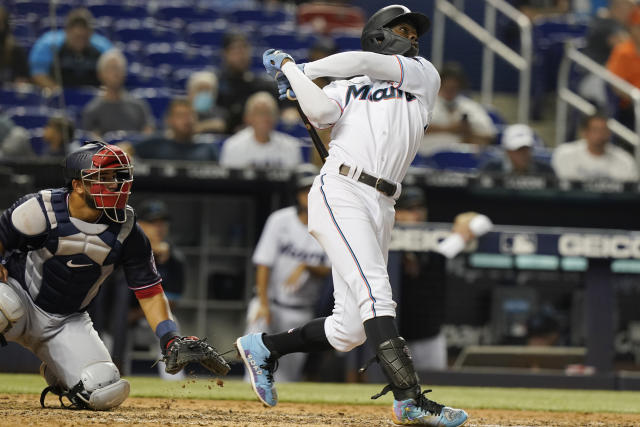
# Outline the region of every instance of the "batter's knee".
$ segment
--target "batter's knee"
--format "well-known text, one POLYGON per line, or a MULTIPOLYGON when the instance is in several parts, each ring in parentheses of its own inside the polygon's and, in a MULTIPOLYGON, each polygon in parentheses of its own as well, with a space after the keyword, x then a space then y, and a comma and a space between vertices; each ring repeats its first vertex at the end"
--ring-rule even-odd
POLYGON ((366 340, 366 335, 362 323, 356 322, 353 324, 338 323, 334 317, 329 316, 325 322, 325 330, 329 343, 337 350, 343 352, 347 352, 363 344, 366 340))
POLYGON ((8 331, 17 321, 23 317, 25 313, 25 309, 19 296, 9 285, 3 282, 0 282, 0 336, 8 331))
POLYGON ((77 393, 77 397, 85 403, 90 408, 96 410, 107 410, 118 406, 128 397, 130 390, 129 382, 120 378, 120 374, 116 366, 111 362, 97 362, 86 367, 82 370, 80 383, 77 385, 82 389, 77 393))

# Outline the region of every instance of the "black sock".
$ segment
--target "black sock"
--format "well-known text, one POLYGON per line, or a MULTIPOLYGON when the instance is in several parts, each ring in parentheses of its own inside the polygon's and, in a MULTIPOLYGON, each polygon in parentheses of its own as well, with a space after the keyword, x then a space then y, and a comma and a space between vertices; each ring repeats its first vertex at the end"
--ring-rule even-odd
POLYGON ((382 316, 371 318, 363 323, 368 343, 376 354, 380 345, 380 344, 390 339, 398 337, 399 333, 394 318, 390 316, 382 316))
POLYGON ((268 350, 269 349, 273 356, 277 358, 287 354, 298 352, 315 352, 327 350, 332 348, 327 339, 324 329, 324 323, 326 318, 317 318, 300 327, 292 329, 286 332, 270 335, 263 335, 263 341, 268 350))

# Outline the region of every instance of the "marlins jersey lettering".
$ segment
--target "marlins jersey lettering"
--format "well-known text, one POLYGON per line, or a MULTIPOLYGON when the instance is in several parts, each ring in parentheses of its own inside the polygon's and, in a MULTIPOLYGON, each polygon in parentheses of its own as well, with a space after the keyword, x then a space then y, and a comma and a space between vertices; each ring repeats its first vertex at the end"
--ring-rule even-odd
POLYGON ((127 222, 120 224, 103 219, 91 224, 69 216, 68 208, 68 189, 46 190, 23 197, 0 216, 0 240, 4 247, 7 260, 6 265, 9 275, 17 280, 38 306, 49 313, 66 314, 84 310, 98 292, 102 283, 117 266, 122 265, 130 288, 136 291, 159 284, 161 279, 156 270, 149 242, 135 220, 133 212, 130 206, 127 222))
MULTIPOLYGON (((330 145, 331 156, 340 162, 350 165, 358 165, 368 172, 397 182, 401 182, 420 145, 421 140, 430 120, 440 84, 439 74, 432 64, 424 58, 395 56, 401 71, 401 80, 397 82, 373 80, 366 76, 355 77, 349 80, 338 80, 323 88, 324 92, 341 107, 342 114, 339 120, 333 126, 330 145)), ((320 128, 327 128, 326 124, 313 123, 320 128)))
POLYGON ((322 286, 323 279, 312 275, 306 270, 299 276, 294 274, 296 269, 302 264, 314 266, 329 266, 329 261, 322 248, 314 238, 307 232, 307 226, 300 221, 298 217, 296 207, 289 207, 275 211, 271 214, 267 221, 253 256, 253 263, 268 266, 271 270, 270 278, 268 286, 269 298, 283 305, 298 306, 313 306, 317 298, 322 286))

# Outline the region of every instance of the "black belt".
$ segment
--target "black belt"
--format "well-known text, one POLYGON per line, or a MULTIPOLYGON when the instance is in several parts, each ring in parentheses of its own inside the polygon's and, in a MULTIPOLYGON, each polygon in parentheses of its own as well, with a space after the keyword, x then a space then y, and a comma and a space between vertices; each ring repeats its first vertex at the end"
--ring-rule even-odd
MULTIPOLYGON (((362 171, 358 177, 358 181, 370 186, 374 188, 378 191, 392 198, 395 194, 397 189, 397 184, 391 181, 371 175, 363 171, 362 171)), ((347 177, 351 169, 351 167, 345 164, 341 164, 339 168, 339 174, 347 177)))
POLYGON ((311 305, 298 305, 288 304, 282 303, 277 300, 271 298, 270 302, 275 305, 285 308, 291 309, 302 310, 306 310, 311 309, 315 306, 311 305))

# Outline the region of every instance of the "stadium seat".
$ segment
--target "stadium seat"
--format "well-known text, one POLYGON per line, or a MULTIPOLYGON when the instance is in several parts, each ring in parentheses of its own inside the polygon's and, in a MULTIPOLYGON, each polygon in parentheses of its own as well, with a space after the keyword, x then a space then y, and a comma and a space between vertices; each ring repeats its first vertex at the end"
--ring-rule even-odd
POLYGON ((50 13, 51 4, 54 6, 56 15, 61 17, 66 15, 71 9, 73 5, 69 2, 59 1, 53 2, 46 1, 20 0, 15 0, 13 7, 13 14, 17 16, 22 16, 30 14, 34 14, 38 16, 48 16, 50 13))
POLYGON ((311 34, 302 34, 298 32, 294 32, 290 33, 279 33, 263 34, 262 38, 266 46, 289 51, 297 49, 309 49, 314 44, 317 39, 318 38, 311 34))
POLYGON ((232 20, 237 23, 246 23, 250 22, 257 23, 261 25, 272 24, 277 24, 289 21, 293 21, 293 17, 284 10, 274 10, 258 8, 254 8, 250 9, 238 9, 230 12, 228 16, 232 20))
MULTIPOLYGON (((76 89, 64 89, 63 93, 66 107, 70 107, 75 108, 80 110, 86 106, 94 97, 98 95, 98 91, 96 89, 88 88, 78 88, 76 89)), ((50 106, 56 106, 55 101, 56 103, 55 96, 51 101, 50 106)))
POLYGON ((178 41, 179 37, 177 33, 163 28, 146 28, 142 27, 140 28, 124 28, 114 31, 113 36, 114 38, 126 43, 133 41, 139 41, 145 43, 173 43, 178 41))
POLYGON ((425 158, 427 164, 438 169, 464 171, 470 171, 476 169, 479 164, 476 154, 472 153, 447 151, 442 151, 425 158))
POLYGON ((175 19, 180 19, 186 22, 201 21, 213 21, 219 18, 219 15, 217 11, 211 8, 199 7, 188 4, 181 4, 179 3, 175 5, 163 5, 158 8, 154 15, 156 19, 168 21, 175 19))
POLYGON ((206 22, 195 22, 188 24, 185 29, 188 41, 193 45, 208 46, 214 48, 221 48, 224 35, 229 31, 229 26, 227 22, 223 20, 216 20, 218 21, 206 22))
POLYGON ((13 120, 15 124, 30 130, 31 129, 41 128, 45 126, 50 117, 63 115, 60 110, 57 110, 41 106, 39 107, 19 107, 8 110, 5 113, 13 120))
POLYGON ((334 35, 333 39, 335 44, 339 51, 354 51, 361 50, 361 45, 360 36, 348 35, 334 35))
POLYGON ((137 6, 125 4, 103 3, 105 4, 99 4, 91 5, 88 7, 92 14, 96 17, 108 16, 116 18, 142 18, 148 15, 147 9, 142 6, 137 6))
POLYGON ((28 88, 10 88, 6 87, 4 88, 0 88, 0 105, 7 108, 14 107, 37 106, 44 105, 44 100, 39 91, 28 88))
POLYGON ((181 44, 173 45, 166 43, 160 44, 152 44, 147 47, 147 57, 151 65, 156 67, 165 64, 171 65, 172 68, 183 67, 206 67, 210 61, 206 55, 200 53, 195 49, 191 49, 186 46, 181 44))
POLYGON ((144 88, 133 89, 130 93, 133 97, 146 100, 150 106, 155 119, 161 121, 164 116, 166 109, 172 98, 170 91, 166 89, 144 88))

